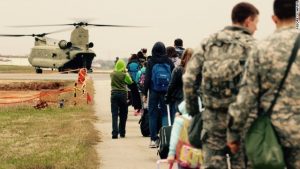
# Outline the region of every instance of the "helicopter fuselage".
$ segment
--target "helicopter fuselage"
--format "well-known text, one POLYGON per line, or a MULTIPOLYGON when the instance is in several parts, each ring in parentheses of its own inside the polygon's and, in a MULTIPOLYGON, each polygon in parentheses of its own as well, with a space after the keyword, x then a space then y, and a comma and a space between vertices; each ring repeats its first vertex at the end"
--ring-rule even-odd
POLYGON ((39 37, 35 38, 35 45, 32 49, 28 59, 30 64, 37 69, 37 73, 42 73, 41 68, 48 68, 57 69, 60 71, 76 69, 83 68, 91 69, 93 59, 97 55, 89 48, 93 48, 93 43, 89 42, 88 35, 88 30, 80 26, 74 29, 71 35, 71 43, 64 40, 58 41, 54 41, 51 39, 44 37, 39 37))

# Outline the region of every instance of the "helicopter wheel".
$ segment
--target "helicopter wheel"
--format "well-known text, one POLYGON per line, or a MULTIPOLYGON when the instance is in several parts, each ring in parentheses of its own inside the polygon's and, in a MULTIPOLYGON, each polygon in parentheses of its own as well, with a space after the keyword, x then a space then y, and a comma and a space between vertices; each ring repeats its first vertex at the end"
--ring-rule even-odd
POLYGON ((36 73, 38 74, 42 74, 43 70, 39 68, 36 68, 36 73))

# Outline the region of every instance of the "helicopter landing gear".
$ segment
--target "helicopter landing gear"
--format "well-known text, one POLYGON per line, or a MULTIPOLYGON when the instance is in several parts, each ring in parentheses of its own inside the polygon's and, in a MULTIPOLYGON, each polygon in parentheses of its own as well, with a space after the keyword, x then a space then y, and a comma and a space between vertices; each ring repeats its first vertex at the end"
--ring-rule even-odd
POLYGON ((38 74, 42 74, 43 70, 40 68, 36 68, 36 73, 38 74))

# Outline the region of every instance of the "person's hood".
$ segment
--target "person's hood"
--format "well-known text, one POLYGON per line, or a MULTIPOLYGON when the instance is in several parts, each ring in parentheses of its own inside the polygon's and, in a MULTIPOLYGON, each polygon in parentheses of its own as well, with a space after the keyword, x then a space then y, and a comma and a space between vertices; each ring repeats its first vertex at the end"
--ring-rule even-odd
POLYGON ((161 42, 156 42, 153 47, 152 50, 152 56, 155 57, 161 57, 166 55, 166 49, 165 45, 161 42))
POLYGON ((114 70, 118 72, 121 72, 125 70, 126 66, 126 64, 124 60, 120 59, 119 59, 115 65, 114 70))

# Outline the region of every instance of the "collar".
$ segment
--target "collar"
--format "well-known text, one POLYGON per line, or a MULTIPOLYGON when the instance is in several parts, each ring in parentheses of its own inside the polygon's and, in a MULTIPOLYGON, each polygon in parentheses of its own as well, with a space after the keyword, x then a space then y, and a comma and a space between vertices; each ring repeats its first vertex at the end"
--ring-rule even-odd
POLYGON ((223 29, 225 30, 238 31, 240 31, 246 34, 251 35, 253 35, 251 33, 247 28, 239 26, 227 26, 223 29))

